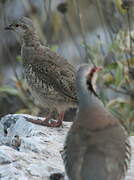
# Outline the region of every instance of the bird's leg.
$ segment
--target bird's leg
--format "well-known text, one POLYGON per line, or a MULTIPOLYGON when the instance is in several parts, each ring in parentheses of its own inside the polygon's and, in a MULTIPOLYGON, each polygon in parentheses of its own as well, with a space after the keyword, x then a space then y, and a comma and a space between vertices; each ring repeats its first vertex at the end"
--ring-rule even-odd
POLYGON ((62 126, 63 127, 62 125, 64 117, 64 112, 61 112, 59 115, 58 120, 54 120, 49 118, 52 117, 48 115, 45 119, 46 120, 41 121, 44 123, 41 125, 52 127, 58 127, 62 126))
POLYGON ((59 115, 59 116, 58 120, 62 127, 63 127, 64 114, 64 112, 61 112, 59 115))
POLYGON ((48 114, 47 117, 42 120, 39 119, 35 120, 31 118, 27 118, 27 121, 32 122, 32 123, 44 126, 53 127, 58 127, 62 126, 62 122, 64 117, 64 112, 62 112, 59 116, 58 120, 51 119, 51 114, 48 114))
POLYGON ((49 121, 51 118, 51 114, 50 113, 45 117, 45 121, 49 121))

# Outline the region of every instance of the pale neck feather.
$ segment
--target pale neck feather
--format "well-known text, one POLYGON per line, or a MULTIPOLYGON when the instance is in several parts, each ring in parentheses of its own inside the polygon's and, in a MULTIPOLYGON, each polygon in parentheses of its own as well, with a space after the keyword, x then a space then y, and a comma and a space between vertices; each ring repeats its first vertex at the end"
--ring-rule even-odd
POLYGON ((39 47, 37 46, 41 45, 39 38, 36 32, 34 31, 26 31, 23 36, 22 39, 23 45, 28 46, 30 46, 39 47))
POLYGON ((83 126, 84 128, 88 128, 93 130, 94 129, 103 128, 110 124, 116 123, 115 122, 115 118, 111 118, 112 116, 105 108, 103 104, 91 91, 87 89, 86 79, 85 75, 80 74, 80 77, 79 74, 78 74, 76 82, 77 82, 77 92, 79 103, 79 108, 76 120, 77 121, 77 125, 83 126))

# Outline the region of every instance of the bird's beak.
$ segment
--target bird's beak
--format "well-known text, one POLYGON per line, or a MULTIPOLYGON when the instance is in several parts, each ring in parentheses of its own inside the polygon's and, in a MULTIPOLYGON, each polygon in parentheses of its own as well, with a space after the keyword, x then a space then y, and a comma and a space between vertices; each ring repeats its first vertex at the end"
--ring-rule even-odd
POLYGON ((4 28, 6 30, 14 30, 12 26, 13 25, 10 25, 4 28))
POLYGON ((103 70, 103 68, 101 67, 97 67, 96 70, 96 72, 99 72, 103 70))

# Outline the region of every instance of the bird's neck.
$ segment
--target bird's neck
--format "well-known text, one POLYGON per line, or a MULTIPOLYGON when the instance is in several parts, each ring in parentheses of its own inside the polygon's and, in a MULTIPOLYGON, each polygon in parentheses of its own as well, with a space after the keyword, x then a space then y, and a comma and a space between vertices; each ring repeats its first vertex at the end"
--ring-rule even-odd
POLYGON ((90 92, 86 91, 88 92, 82 91, 84 92, 80 92, 79 99, 79 107, 81 111, 89 111, 87 112, 92 111, 93 107, 94 109, 98 107, 103 107, 103 105, 101 101, 99 100, 97 96, 95 96, 93 92, 90 92))
POLYGON ((24 34, 22 39, 23 45, 28 46, 38 47, 41 43, 40 42, 38 35, 37 36, 36 32, 26 31, 24 34))
POLYGON ((94 95, 90 95, 90 97, 86 96, 82 99, 80 100, 79 109, 76 120, 78 122, 76 123, 79 127, 83 127, 85 130, 85 128, 91 131, 93 130, 100 130, 109 126, 116 124, 118 122, 114 119, 116 118, 108 118, 112 116, 106 110, 100 100, 94 95))
POLYGON ((114 122, 110 122, 110 119, 104 117, 108 113, 105 109, 101 101, 91 92, 85 90, 85 89, 82 88, 78 90, 79 106, 78 114, 76 119, 78 126, 86 128, 90 130, 94 130, 103 128, 114 122))
POLYGON ((85 108, 90 110, 91 109, 96 106, 103 106, 101 102, 95 94, 92 89, 88 89, 87 85, 86 78, 83 78, 77 77, 77 91, 79 102, 79 106, 82 111, 83 111, 83 107, 85 110, 85 108))

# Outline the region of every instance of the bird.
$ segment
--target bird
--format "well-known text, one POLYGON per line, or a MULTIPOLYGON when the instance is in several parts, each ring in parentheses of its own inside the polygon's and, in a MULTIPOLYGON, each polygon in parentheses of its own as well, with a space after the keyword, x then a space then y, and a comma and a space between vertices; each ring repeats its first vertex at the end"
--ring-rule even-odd
POLYGON ((21 55, 23 59, 24 74, 26 78, 30 91, 36 102, 38 102, 44 108, 49 108, 51 112, 56 109, 59 114, 59 118, 58 121, 50 121, 50 115, 42 121, 38 120, 27 119, 29 121, 38 124, 46 126, 57 127, 61 126, 63 119, 65 110, 71 107, 77 107, 77 99, 75 83, 75 70, 74 66, 70 64, 67 60, 53 51, 48 47, 41 43, 41 42, 35 28, 31 19, 26 17, 22 17, 12 21, 5 29, 10 30, 16 33, 19 37, 21 44, 21 55))
POLYGON ((94 75, 98 75, 99 67, 90 68, 87 64, 81 64, 76 73, 76 82, 77 96, 79 105, 76 117, 66 137, 62 154, 66 172, 69 180, 123 180, 126 172, 128 168, 131 156, 131 149, 128 138, 128 135, 124 128, 120 123, 118 119, 111 114, 104 106, 100 99, 96 95, 96 80, 94 80, 94 75))

